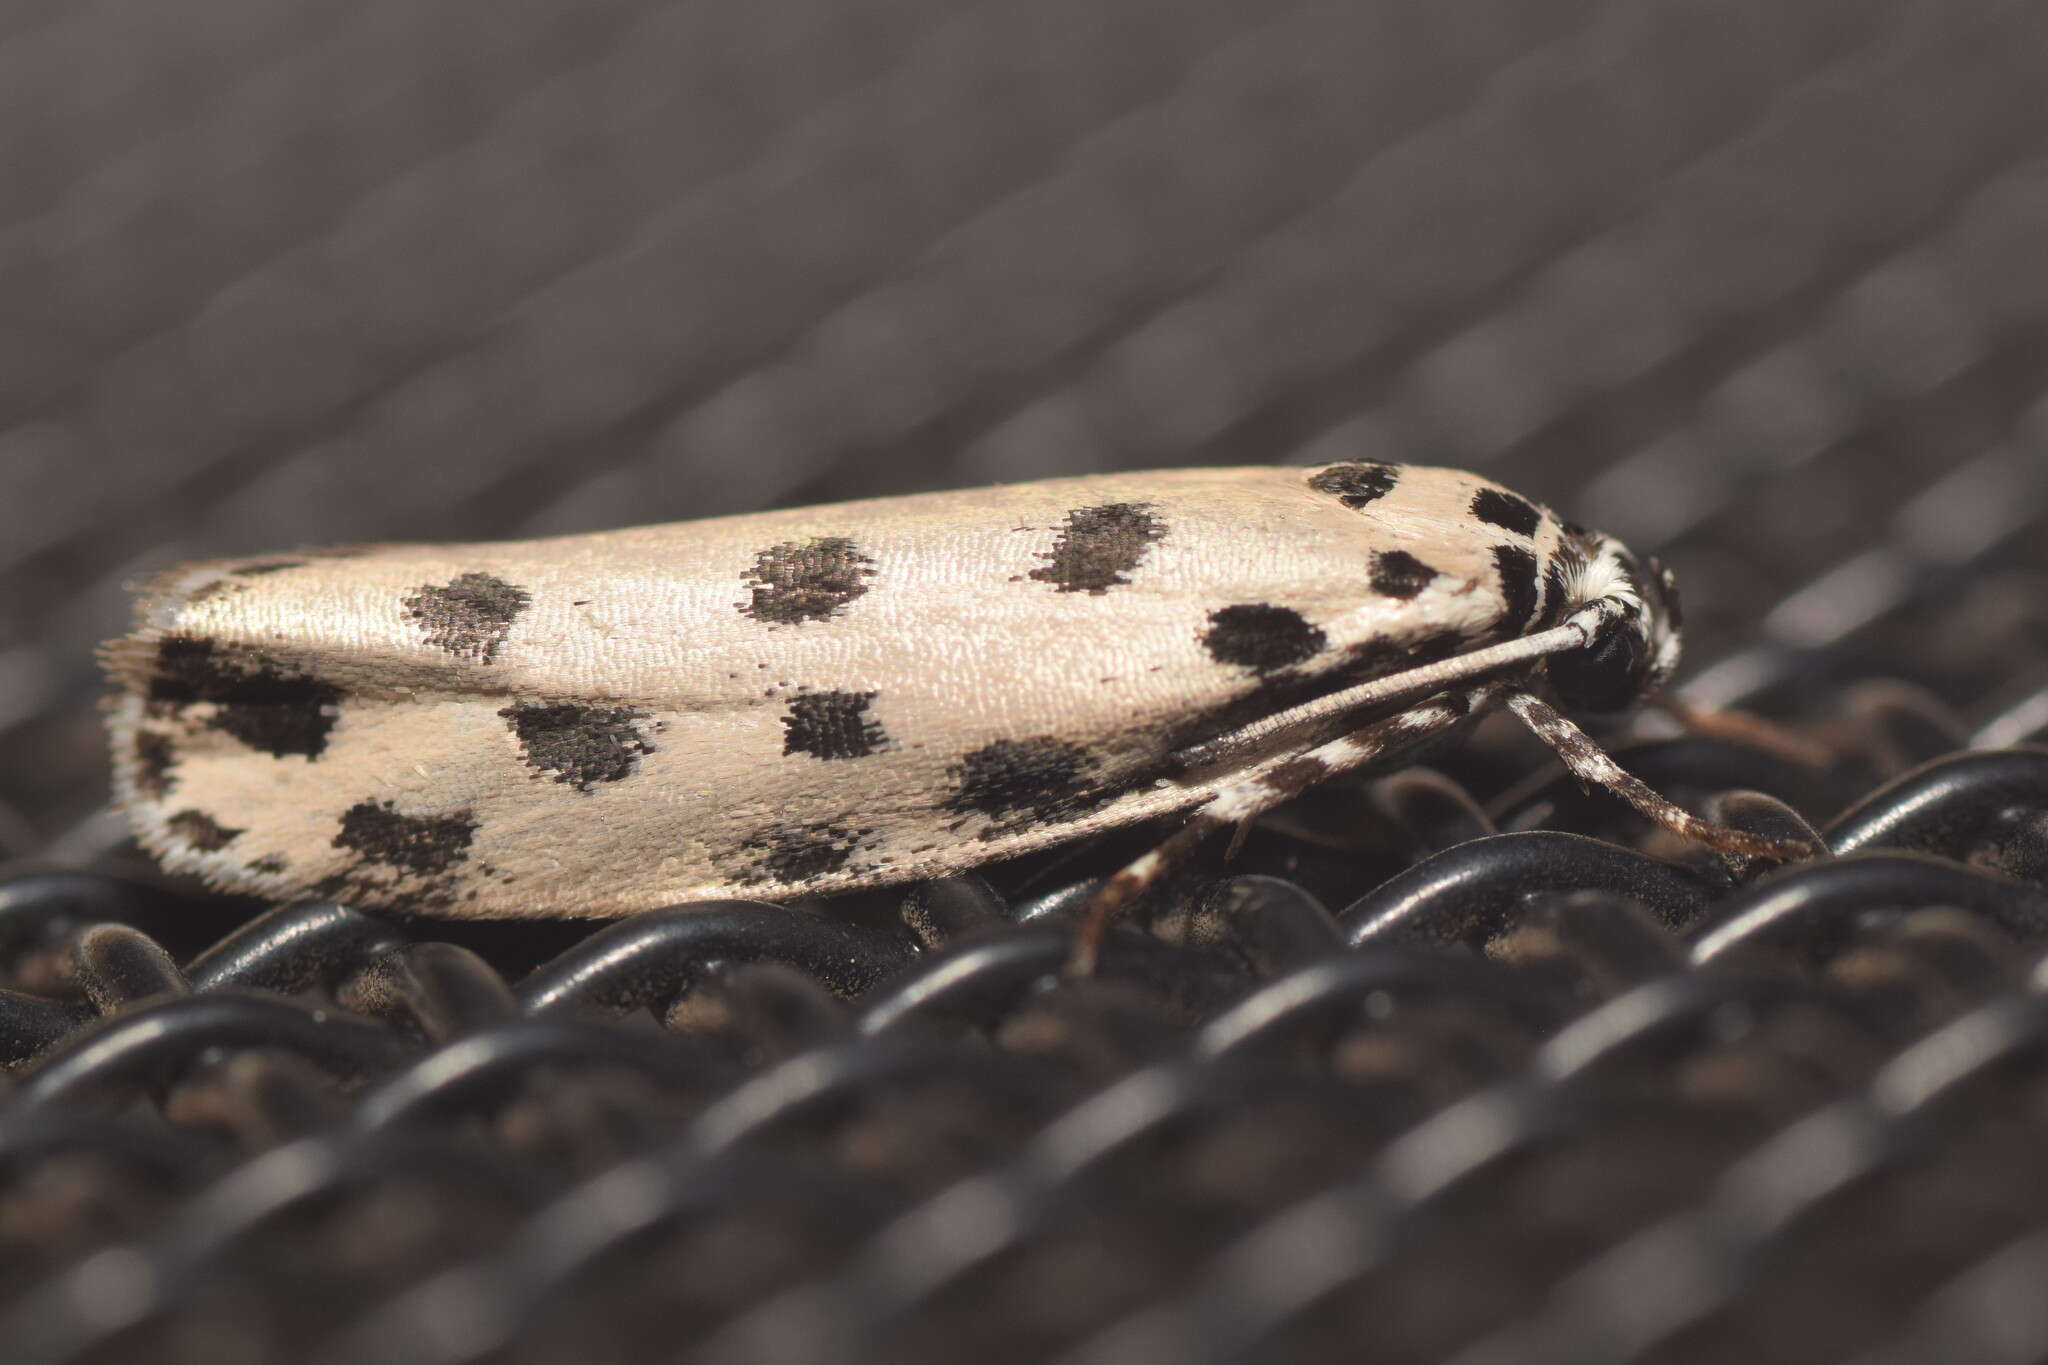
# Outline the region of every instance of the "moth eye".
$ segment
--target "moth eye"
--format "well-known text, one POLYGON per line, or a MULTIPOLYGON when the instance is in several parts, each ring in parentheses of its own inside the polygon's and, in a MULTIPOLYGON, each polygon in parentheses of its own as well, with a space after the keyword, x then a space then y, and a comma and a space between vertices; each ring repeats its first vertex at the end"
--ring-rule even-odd
POLYGON ((1584 648, 1554 656, 1547 665, 1551 682, 1559 697, 1569 708, 1599 713, 1627 710, 1641 695, 1649 651, 1640 630, 1633 623, 1616 623, 1584 648))

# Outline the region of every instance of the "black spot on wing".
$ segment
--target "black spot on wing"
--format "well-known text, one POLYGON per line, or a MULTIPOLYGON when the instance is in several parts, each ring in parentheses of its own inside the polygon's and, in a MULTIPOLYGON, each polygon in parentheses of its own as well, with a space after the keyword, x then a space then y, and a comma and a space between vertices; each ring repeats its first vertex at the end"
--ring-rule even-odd
POLYGON ((845 537, 819 537, 807 541, 778 543, 759 552, 745 581, 751 590, 749 600, 737 605, 742 614, 764 623, 791 625, 828 618, 842 611, 868 590, 876 562, 845 537))
POLYGON ((757 832, 740 845, 753 857, 732 876, 740 884, 774 882, 798 885, 845 869, 856 853, 871 845, 877 831, 835 821, 806 825, 774 825, 757 832))
POLYGON ((655 751, 641 729, 649 718, 645 712, 629 707, 590 706, 565 703, 523 703, 500 710, 497 714, 507 720, 521 747, 523 761, 538 773, 552 774, 555 780, 588 792, 594 784, 620 781, 634 773, 641 756, 655 751))
POLYGON ((174 780, 172 773, 177 761, 174 744, 168 736, 150 730, 138 730, 134 737, 133 748, 135 788, 143 795, 153 799, 162 799, 174 780))
POLYGON ((289 864, 282 856, 271 854, 259 857, 250 861, 245 865, 248 871, 264 875, 280 875, 288 869, 289 864))
POLYGON ((243 675, 240 670, 229 671, 217 657, 217 647, 212 640, 185 636, 165 636, 158 641, 148 691, 149 699, 180 705, 213 700, 243 675))
POLYGON ((1258 603, 1228 606, 1211 613, 1201 641, 1212 658, 1221 663, 1245 667, 1260 675, 1303 662, 1318 653, 1326 643, 1325 633, 1294 610, 1272 604, 1258 603))
POLYGON ((997 741, 964 755, 960 763, 947 770, 956 784, 944 808, 957 815, 984 814, 999 823, 983 833, 985 839, 1033 824, 1069 820, 1100 802, 1105 795, 1091 782, 1096 761, 1080 746, 1048 735, 1025 739, 997 741))
POLYGON ((1545 624, 1557 624, 1575 604, 1573 598, 1587 566, 1587 559, 1580 542, 1568 532, 1551 553, 1549 562, 1545 567, 1546 600, 1544 611, 1545 624))
POLYGON ((1102 595, 1111 587, 1129 583, 1128 575, 1144 560, 1151 543, 1165 536, 1165 523, 1150 512, 1148 504, 1116 503, 1070 510, 1051 550, 1038 556, 1048 562, 1027 574, 1032 580, 1054 584, 1058 591, 1102 595))
POLYGON ((1376 463, 1357 462, 1331 465, 1313 474, 1308 481, 1309 488, 1337 497, 1346 507, 1358 509, 1386 496, 1399 483, 1400 471, 1398 466, 1376 463))
POLYGON ((869 756, 887 745, 888 739, 880 723, 867 714, 876 692, 819 691, 802 693, 792 697, 781 721, 785 728, 784 755, 805 754, 823 760, 854 759, 869 756))
POLYGON ((425 875, 443 873, 457 863, 466 860, 477 825, 469 809, 438 816, 409 816, 399 813, 390 801, 363 801, 346 810, 331 846, 356 852, 365 862, 385 865, 406 873, 425 875))
POLYGON ((1569 605, 1570 577, 1566 564, 1561 556, 1553 555, 1544 572, 1544 590, 1545 596, 1543 622, 1545 626, 1555 625, 1562 619, 1569 605))
POLYGON ((273 662, 221 653, 212 640, 172 635, 160 640, 147 696, 157 714, 207 702, 216 708, 205 723, 255 749, 280 757, 296 754, 313 760, 323 752, 336 718, 331 712, 344 697, 340 688, 310 676, 287 672, 273 662))
POLYGON ((1471 510, 1479 520, 1502 528, 1522 537, 1534 537, 1541 521, 1541 513, 1534 505, 1519 496, 1499 488, 1487 487, 1480 490, 1473 499, 1471 510))
POLYGON ((1412 599, 1424 590, 1438 575, 1438 571, 1406 550, 1377 551, 1372 558, 1371 585, 1375 591, 1386 596, 1402 600, 1412 599))
POLYGON ((486 573, 470 572, 458 576, 447 584, 423 586, 402 600, 408 614, 421 626, 427 643, 458 657, 485 664, 492 663, 508 635, 514 619, 530 605, 531 597, 524 589, 486 573))
POLYGON ((1539 601, 1538 563, 1534 552, 1521 547, 1504 545, 1495 547, 1493 554, 1500 580, 1504 606, 1502 618, 1497 629, 1498 639, 1510 639, 1525 633, 1535 615, 1539 601))
POLYGON ((256 577, 305 566, 309 561, 302 559, 286 559, 256 562, 240 566, 230 571, 233 577, 256 577))
POLYGON ((204 852, 216 852, 225 847, 246 831, 242 829, 225 827, 204 812, 194 809, 189 809, 170 816, 166 822, 167 829, 189 846, 204 852))

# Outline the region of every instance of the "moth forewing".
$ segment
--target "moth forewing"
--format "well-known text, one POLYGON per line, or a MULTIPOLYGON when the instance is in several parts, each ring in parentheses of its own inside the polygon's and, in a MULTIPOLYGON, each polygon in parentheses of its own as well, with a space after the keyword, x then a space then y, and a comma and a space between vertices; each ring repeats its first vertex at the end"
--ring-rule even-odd
MULTIPOLYGON (((333 895, 370 907, 482 916, 601 915, 736 895, 776 898, 926 878, 1222 799, 1261 779, 1347 707, 1427 714, 1426 680, 1443 693, 1549 650, 1592 579, 1626 599, 1635 580, 1623 552, 1488 481, 1457 471, 1357 463, 1094 476, 521 542, 382 546, 185 566, 153 584, 132 635, 108 647, 115 787, 144 844, 171 866, 227 888, 280 898, 333 895)), ((1662 627, 1651 603, 1638 603, 1645 639, 1662 627)))

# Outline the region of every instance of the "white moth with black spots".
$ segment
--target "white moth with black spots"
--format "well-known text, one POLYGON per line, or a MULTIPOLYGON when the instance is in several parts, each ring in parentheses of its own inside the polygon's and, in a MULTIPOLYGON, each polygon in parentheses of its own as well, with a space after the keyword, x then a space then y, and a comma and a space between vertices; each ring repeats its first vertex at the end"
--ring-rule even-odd
POLYGON ((181 567, 148 587, 135 632, 107 647, 115 785, 145 844, 169 866, 233 891, 470 916, 611 915, 736 894, 778 898, 927 878, 1149 818, 1197 810, 1182 832, 1105 886, 1082 956, 1116 903, 1143 889, 1204 833, 1247 820, 1332 774, 1405 762, 1497 704, 1521 714, 1583 778, 1609 787, 1660 822, 1729 851, 1785 858, 1800 849, 1710 825, 1666 803, 1612 763, 1553 707, 1619 710, 1665 682, 1679 657, 1677 596, 1662 569, 1488 481, 1453 470, 1349 462, 1317 468, 1206 469, 1085 477, 506 544, 392 546, 181 567))

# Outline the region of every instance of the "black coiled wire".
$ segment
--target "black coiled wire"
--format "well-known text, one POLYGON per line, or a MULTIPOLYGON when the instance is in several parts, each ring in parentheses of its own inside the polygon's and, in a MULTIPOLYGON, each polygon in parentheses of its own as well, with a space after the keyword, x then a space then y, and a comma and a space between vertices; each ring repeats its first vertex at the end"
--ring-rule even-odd
MULTIPOLYGON (((1613 1362, 1653 1359, 2013 1360, 2013 1333, 2048 1350, 2041 1319, 2001 1306, 2041 1257, 2048 1212, 2036 1175, 2048 1071, 2047 746, 1936 755, 1827 814, 1824 857, 1756 876, 1653 842, 1612 804, 1527 782, 1499 803, 1500 831, 1450 776, 1406 773, 1363 790, 1378 823, 1344 849, 1345 792, 1255 835, 1239 864, 1211 861, 1113 938, 1099 978, 1062 979, 1073 905, 1124 849, 1113 840, 1047 869, 995 868, 829 912, 737 901, 654 912, 555 944, 541 931, 380 918, 328 903, 265 910, 181 962, 158 939, 194 910, 148 884, 85 871, 18 875, 0 886, 0 926, 18 984, 0 996, 0 1041, 14 1067, 0 1125, 1 1334, 13 1362, 244 1357, 441 1365, 490 1360, 1233 1362, 1272 1359, 1613 1362)), ((1752 828, 1809 829, 1816 774, 1727 741, 1679 737, 1624 749, 1632 767, 1752 828)))

